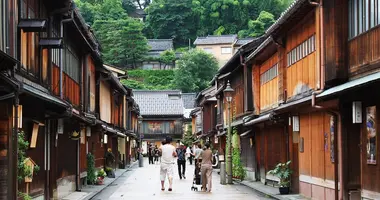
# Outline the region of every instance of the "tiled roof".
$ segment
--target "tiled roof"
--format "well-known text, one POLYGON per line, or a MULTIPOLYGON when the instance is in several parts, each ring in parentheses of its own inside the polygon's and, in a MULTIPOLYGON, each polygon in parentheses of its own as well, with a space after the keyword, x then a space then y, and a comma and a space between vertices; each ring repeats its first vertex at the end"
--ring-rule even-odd
POLYGON ((184 109, 183 102, 181 96, 181 91, 175 90, 147 91, 149 90, 134 90, 133 92, 135 101, 139 106, 141 115, 179 115, 183 115, 184 109))
POLYGON ((194 41, 194 45, 199 45, 216 44, 230 44, 234 43, 237 39, 237 35, 224 35, 218 36, 210 35, 206 37, 196 37, 198 38, 194 41))
POLYGON ((151 48, 150 52, 151 51, 164 51, 169 49, 173 49, 173 40, 171 39, 148 39, 148 44, 151 48))
POLYGON ((183 93, 182 96, 182 98, 185 110, 186 109, 193 109, 195 106, 196 93, 183 93))
POLYGON ((242 39, 238 39, 236 43, 236 45, 244 45, 248 43, 253 41, 255 39, 253 38, 244 38, 242 39))

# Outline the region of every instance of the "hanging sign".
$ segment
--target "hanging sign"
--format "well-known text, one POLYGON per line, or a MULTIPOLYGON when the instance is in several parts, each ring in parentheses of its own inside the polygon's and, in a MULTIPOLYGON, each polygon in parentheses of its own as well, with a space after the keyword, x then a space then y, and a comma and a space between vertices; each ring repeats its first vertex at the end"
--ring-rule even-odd
POLYGON ((353 113, 352 111, 353 117, 353 121, 354 125, 356 123, 362 123, 362 102, 356 101, 354 103, 353 101, 352 107, 353 113))

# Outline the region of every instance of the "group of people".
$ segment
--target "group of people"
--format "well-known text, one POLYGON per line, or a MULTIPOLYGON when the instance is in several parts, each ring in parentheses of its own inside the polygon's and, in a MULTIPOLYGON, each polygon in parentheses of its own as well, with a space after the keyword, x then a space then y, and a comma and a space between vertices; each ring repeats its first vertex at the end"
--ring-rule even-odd
POLYGON ((155 164, 159 162, 160 153, 161 153, 159 149, 156 144, 153 148, 153 145, 150 145, 148 150, 148 154, 149 164, 155 164))
POLYGON ((200 144, 196 145, 196 149, 192 150, 190 148, 180 144, 176 148, 172 144, 172 138, 167 137, 160 150, 159 150, 161 157, 160 175, 161 185, 161 190, 164 191, 165 189, 165 181, 167 176, 168 178, 169 186, 168 191, 172 191, 173 177, 173 166, 175 163, 176 158, 177 160, 179 178, 182 179, 182 178, 186 179, 185 173, 186 167, 186 159, 188 158, 192 165, 192 158, 195 158, 195 165, 201 168, 202 191, 211 192, 212 182, 212 164, 213 154, 210 147, 209 143, 205 144, 203 150, 200 144))

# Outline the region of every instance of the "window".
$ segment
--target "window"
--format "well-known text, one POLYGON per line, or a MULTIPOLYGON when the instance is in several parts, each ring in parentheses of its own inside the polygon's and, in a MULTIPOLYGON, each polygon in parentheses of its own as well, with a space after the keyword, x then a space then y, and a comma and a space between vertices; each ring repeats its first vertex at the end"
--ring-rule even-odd
POLYGON ((261 75, 260 79, 261 85, 262 85, 270 81, 276 77, 277 77, 278 73, 278 65, 276 62, 276 64, 262 74, 261 75))
POLYGON ((76 56, 74 52, 70 46, 66 46, 68 47, 65 50, 65 58, 64 62, 65 62, 63 70, 68 76, 78 83, 79 83, 80 73, 80 61, 78 57, 76 56))
POLYGON ((380 17, 379 13, 380 7, 380 0, 350 0, 349 3, 349 17, 348 15, 349 21, 349 38, 351 38, 355 37, 360 34, 367 31, 372 28, 380 24, 380 17))
POLYGON ((290 51, 287 55, 287 65, 288 67, 292 65, 300 60, 304 58, 315 51, 315 35, 313 35, 306 40, 290 51))
POLYGON ((221 53, 224 54, 231 54, 232 50, 232 48, 230 47, 222 47, 221 49, 221 53))
POLYGON ((21 5, 21 18, 26 19, 36 18, 36 11, 38 10, 37 1, 29 0, 22 0, 21 5))
POLYGON ((204 51, 208 53, 213 54, 213 52, 212 48, 203 48, 204 51))
POLYGON ((38 64, 38 38, 36 33, 32 32, 27 32, 21 31, 21 67, 28 73, 34 76, 38 76, 39 72, 37 62, 38 64))

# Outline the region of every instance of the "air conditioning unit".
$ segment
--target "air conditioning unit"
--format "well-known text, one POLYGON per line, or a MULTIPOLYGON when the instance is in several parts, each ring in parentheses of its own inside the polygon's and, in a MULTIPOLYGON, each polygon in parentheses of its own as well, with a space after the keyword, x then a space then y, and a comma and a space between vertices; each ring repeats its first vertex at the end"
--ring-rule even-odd
POLYGON ((359 190, 353 190, 349 191, 349 200, 361 200, 361 191, 359 190))

